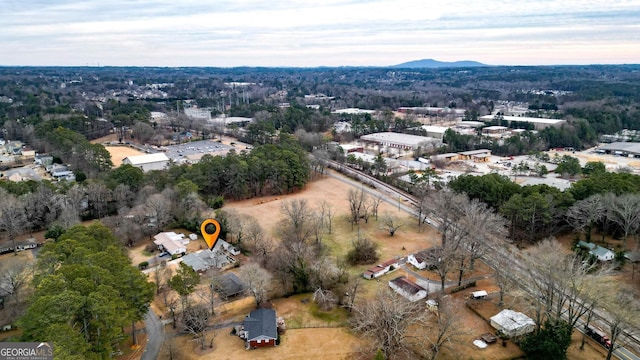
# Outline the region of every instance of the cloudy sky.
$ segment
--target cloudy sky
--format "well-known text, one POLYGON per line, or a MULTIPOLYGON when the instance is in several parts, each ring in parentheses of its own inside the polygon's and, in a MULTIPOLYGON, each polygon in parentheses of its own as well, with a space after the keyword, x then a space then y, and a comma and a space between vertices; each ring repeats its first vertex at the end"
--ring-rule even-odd
POLYGON ((640 0, 457 0, 447 1, 425 0, 323 0, 319 1, 285 0, 0 0, 0 65, 221 66, 385 66, 423 58, 432 58, 443 61, 472 60, 494 65, 603 64, 640 63, 640 0))

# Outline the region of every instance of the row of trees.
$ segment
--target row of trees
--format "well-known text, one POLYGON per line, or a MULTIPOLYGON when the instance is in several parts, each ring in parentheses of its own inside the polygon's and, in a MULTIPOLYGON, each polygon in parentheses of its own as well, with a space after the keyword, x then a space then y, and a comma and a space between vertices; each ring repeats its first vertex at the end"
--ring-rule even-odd
MULTIPOLYGON (((570 188, 564 191, 546 185, 520 186, 512 182, 507 177, 496 174, 490 174, 478 177, 477 176, 463 175, 450 182, 449 187, 455 191, 466 193, 469 197, 480 200, 497 210, 509 221, 510 236, 514 239, 533 241, 537 241, 555 233, 571 223, 567 221, 567 211, 578 201, 586 199, 595 195, 610 193, 615 197, 629 192, 634 193, 640 192, 640 176, 624 173, 614 173, 603 171, 597 162, 584 167, 581 172, 587 172, 589 176, 572 184, 570 188)), ((604 226, 599 227, 607 234, 620 234, 625 237, 634 232, 627 226, 620 225, 620 221, 614 221, 604 226)))

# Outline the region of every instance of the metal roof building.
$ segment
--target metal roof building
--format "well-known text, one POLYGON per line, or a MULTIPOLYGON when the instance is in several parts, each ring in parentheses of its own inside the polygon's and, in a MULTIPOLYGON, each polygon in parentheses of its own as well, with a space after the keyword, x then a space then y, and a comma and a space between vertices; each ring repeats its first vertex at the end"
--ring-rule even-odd
MULTIPOLYGON (((538 118, 530 117, 508 116, 502 116, 502 120, 509 123, 514 122, 524 122, 533 124, 536 130, 541 130, 548 127, 559 127, 567 121, 563 119, 558 119, 538 118)), ((485 122, 490 122, 495 119, 495 115, 486 115, 479 118, 481 120, 485 122)))
POLYGON ((380 133, 375 133, 361 136, 359 140, 376 143, 380 145, 408 150, 412 150, 427 144, 440 144, 441 140, 435 138, 406 134, 387 132, 380 133))
POLYGON ((141 169, 145 172, 153 170, 163 170, 168 167, 169 162, 169 158, 163 153, 153 153, 155 154, 150 154, 134 156, 130 156, 123 159, 122 164, 129 164, 136 167, 141 169))
POLYGON ((598 148, 597 152, 603 153, 620 155, 627 156, 630 154, 635 157, 640 156, 640 143, 636 142, 616 142, 604 145, 598 148))

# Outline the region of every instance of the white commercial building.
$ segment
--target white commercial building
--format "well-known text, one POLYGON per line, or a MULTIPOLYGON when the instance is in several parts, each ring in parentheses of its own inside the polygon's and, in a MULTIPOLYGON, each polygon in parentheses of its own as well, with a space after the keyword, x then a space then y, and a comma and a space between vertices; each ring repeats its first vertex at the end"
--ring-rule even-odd
POLYGON ((122 163, 131 165, 139 168, 146 172, 153 170, 163 170, 167 168, 169 164, 169 158, 163 153, 155 153, 153 154, 142 155, 134 156, 130 156, 123 159, 122 163))
POLYGON ((381 133, 375 133, 361 136, 359 140, 375 143, 386 147, 397 148, 405 150, 412 150, 420 148, 418 147, 438 146, 442 143, 441 140, 435 138, 406 134, 387 132, 383 132, 381 133))
MULTIPOLYGON (((510 124, 513 122, 519 122, 528 123, 532 124, 535 130, 541 130, 548 127, 559 127, 566 123, 566 120, 560 119, 537 118, 531 117, 509 116, 499 116, 500 119, 510 124)), ((496 119, 496 115, 486 115, 479 118, 485 122, 490 122, 496 119)))

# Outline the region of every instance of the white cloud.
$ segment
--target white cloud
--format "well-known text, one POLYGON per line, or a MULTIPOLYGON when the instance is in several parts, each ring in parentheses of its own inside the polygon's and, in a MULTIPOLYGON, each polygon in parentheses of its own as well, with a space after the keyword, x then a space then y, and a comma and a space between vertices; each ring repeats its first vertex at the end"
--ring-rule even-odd
POLYGON ((457 1, 447 2, 404 0, 328 0, 320 2, 295 1, 232 0, 200 1, 196 0, 96 1, 22 1, 8 0, 0 13, 2 28, 0 35, 0 65, 79 65, 100 63, 106 65, 231 66, 241 65, 274 66, 362 65, 386 65, 427 57, 445 60, 471 59, 496 64, 548 64, 559 63, 636 62, 640 57, 640 42, 637 23, 640 16, 640 0, 624 0, 604 4, 600 1, 513 0, 457 1))

